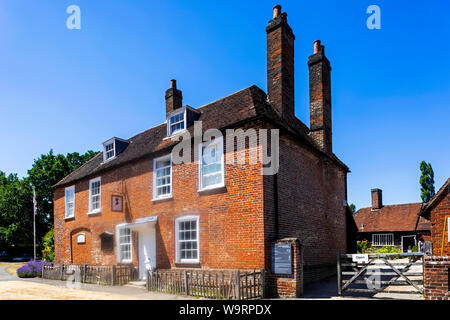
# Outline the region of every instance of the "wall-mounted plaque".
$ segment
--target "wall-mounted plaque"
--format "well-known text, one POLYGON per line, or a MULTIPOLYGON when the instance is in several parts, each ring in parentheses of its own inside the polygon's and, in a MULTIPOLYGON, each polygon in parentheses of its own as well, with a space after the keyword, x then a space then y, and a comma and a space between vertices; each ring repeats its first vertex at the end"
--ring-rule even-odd
POLYGON ((292 244, 272 244, 272 272, 275 274, 292 274, 292 244))
POLYGON ((112 195, 111 198, 111 210, 117 212, 122 212, 123 210, 123 197, 121 196, 116 195, 112 195))
POLYGON ((77 238, 77 242, 78 244, 82 244, 86 243, 86 237, 84 233, 82 233, 78 235, 77 238))

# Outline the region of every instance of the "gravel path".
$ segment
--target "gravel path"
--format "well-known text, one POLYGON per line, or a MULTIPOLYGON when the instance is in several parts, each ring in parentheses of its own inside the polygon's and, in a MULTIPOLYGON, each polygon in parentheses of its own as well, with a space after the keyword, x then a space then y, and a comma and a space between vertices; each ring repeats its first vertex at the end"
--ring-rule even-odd
POLYGON ((8 264, 1 263, 0 266, 0 300, 10 299, 17 300, 31 300, 35 299, 50 300, 77 300, 81 299, 94 300, 187 300, 194 299, 194 297, 190 297, 149 292, 145 288, 141 288, 128 286, 99 286, 92 284, 80 284, 80 286, 75 288, 65 281, 52 280, 37 278, 23 279, 10 274, 6 270, 7 268, 16 265, 12 263, 8 264))

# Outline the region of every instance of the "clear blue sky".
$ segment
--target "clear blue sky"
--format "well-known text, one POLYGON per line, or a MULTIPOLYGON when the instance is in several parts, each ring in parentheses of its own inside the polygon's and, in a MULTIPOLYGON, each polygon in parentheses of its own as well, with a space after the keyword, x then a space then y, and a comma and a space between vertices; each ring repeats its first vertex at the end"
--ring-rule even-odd
MULTIPOLYGON (((53 148, 56 153, 83 152, 89 149, 100 150, 102 142, 114 136, 127 138, 165 121, 164 94, 171 78, 176 78, 186 104, 197 107, 254 84, 266 91, 266 24, 271 18, 274 1, 227 1, 53 0, 1 0, 0 5, 0 170, 24 176, 36 158, 53 148), (73 4, 81 6, 82 30, 67 30, 66 25, 66 8, 73 4)), ((450 29, 448 21, 450 2, 437 0, 423 1, 280 1, 296 36, 296 115, 309 126, 307 57, 312 53, 314 39, 321 39, 332 65, 333 137, 334 151, 351 169, 348 179, 348 197, 358 208, 370 205, 370 188, 383 188, 384 203, 388 204, 420 201, 418 181, 420 160, 431 161, 435 172, 436 189, 450 176, 449 122, 450 118, 450 29), (381 30, 369 30, 366 26, 366 7, 375 3, 381 7, 381 30)))

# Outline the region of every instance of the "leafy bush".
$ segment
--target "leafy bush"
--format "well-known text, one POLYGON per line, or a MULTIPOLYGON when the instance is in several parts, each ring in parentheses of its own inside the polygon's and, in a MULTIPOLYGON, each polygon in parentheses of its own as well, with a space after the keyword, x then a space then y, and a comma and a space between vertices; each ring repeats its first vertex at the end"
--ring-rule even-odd
POLYGON ((369 253, 377 253, 381 254, 390 253, 402 253, 402 250, 397 248, 394 246, 385 246, 381 247, 371 247, 369 251, 371 252, 369 253))
POLYGON ((54 255, 55 257, 54 248, 54 231, 53 229, 46 233, 46 234, 43 238, 43 244, 42 257, 44 261, 53 262, 54 262, 54 255))
POLYGON ((412 247, 412 252, 419 252, 419 247, 416 245, 412 247))
POLYGON ((357 241, 357 253, 365 253, 367 250, 368 241, 367 240, 363 240, 361 241, 357 241))
POLYGON ((42 271, 42 267, 48 265, 52 265, 52 263, 44 261, 30 260, 28 263, 23 266, 17 269, 17 273, 18 277, 23 278, 33 278, 37 276, 40 276, 42 271))

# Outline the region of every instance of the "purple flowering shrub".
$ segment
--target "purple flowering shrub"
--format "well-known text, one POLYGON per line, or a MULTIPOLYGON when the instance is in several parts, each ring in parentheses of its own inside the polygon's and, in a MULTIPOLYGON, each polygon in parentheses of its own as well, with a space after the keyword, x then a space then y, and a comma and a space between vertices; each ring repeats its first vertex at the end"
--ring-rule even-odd
POLYGON ((30 260, 28 263, 23 266, 17 269, 17 273, 18 277, 23 278, 32 278, 37 276, 41 276, 42 268, 44 266, 52 266, 53 264, 54 263, 44 261, 34 260, 30 260))

